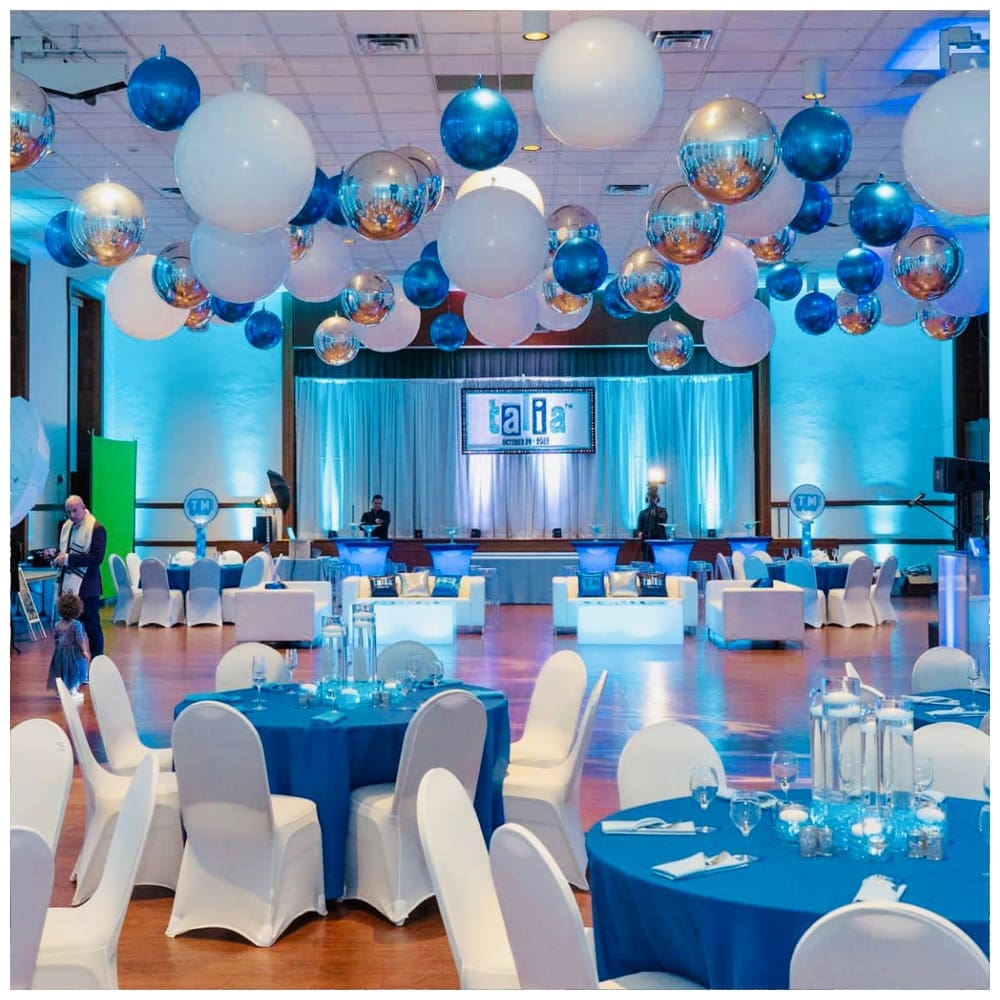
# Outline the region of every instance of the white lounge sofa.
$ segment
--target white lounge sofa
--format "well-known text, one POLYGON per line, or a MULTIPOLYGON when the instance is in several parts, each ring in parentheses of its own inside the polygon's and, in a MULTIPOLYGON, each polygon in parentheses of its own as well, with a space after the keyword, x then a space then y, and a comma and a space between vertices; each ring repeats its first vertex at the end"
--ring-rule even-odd
POLYGON ((329 581, 287 581, 282 589, 269 589, 263 585, 237 590, 234 595, 235 639, 239 642, 249 641, 318 644, 321 638, 322 618, 332 613, 332 589, 329 581))
POLYGON ((612 606, 614 602, 625 600, 653 605, 672 600, 680 600, 682 604, 683 631, 695 632, 698 622, 698 587, 695 578, 687 576, 666 576, 667 597, 593 598, 580 599, 578 595, 578 577, 573 576, 557 576, 552 578, 553 629, 556 633, 577 630, 581 599, 589 604, 596 602, 606 602, 612 606))
POLYGON ((802 588, 775 579, 770 588, 753 588, 753 580, 713 580, 706 583, 705 610, 705 622, 710 638, 722 644, 738 640, 804 642, 804 592, 802 588))
MULTIPOLYGON (((440 600, 454 602, 455 629, 460 632, 482 632, 485 624, 485 579, 480 576, 461 576, 458 598, 440 598, 440 600)), ((393 597, 372 598, 370 578, 366 576, 348 576, 343 579, 341 591, 343 614, 348 617, 352 603, 357 600, 372 600, 376 605, 380 602, 391 602, 398 605, 410 600, 416 602, 428 600, 434 589, 435 577, 429 574, 427 593, 422 595, 400 596, 398 576, 396 581, 397 595, 393 597)))

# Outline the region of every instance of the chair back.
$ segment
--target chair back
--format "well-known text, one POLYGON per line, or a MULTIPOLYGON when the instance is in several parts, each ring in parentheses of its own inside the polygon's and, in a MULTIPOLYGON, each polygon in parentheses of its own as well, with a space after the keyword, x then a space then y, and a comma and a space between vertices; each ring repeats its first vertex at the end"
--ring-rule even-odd
POLYGON ((716 569, 716 578, 724 580, 731 580, 733 577, 729 564, 725 556, 721 552, 717 554, 715 563, 716 569))
POLYGON ((773 562, 773 558, 769 552, 763 548, 754 552, 754 555, 762 562, 766 564, 773 562))
POLYGON ((134 754, 138 737, 134 715, 123 679, 115 663, 108 655, 98 654, 90 663, 89 682, 98 727, 111 770, 128 767, 134 754))
POLYGON ((874 571, 873 561, 863 554, 859 554, 854 560, 850 562, 844 588, 844 598, 846 602, 852 595, 862 591, 867 599, 870 592, 874 571))
POLYGON ((964 688, 968 686, 968 671, 975 659, 966 651, 953 647, 937 646, 930 648, 919 655, 914 663, 911 678, 912 693, 917 694, 928 691, 964 688))
POLYGON ((490 864, 496 892, 521 989, 598 989, 598 978, 578 906, 567 881, 550 853, 537 836, 519 824, 508 823, 494 831, 490 845, 490 864))
POLYGON ((901 902, 861 902, 843 906, 826 914, 808 928, 797 944, 792 956, 789 976, 791 989, 989 989, 989 962, 976 944, 966 933, 946 919, 928 910, 901 902))
POLYGON ((221 568, 219 563, 214 559, 203 557, 195 560, 191 566, 189 586, 189 590, 202 589, 207 589, 218 593, 220 588, 221 568))
POLYGON ((23 721, 12 728, 10 735, 10 825, 29 827, 40 832, 54 857, 58 845, 73 774, 73 752, 65 731, 50 719, 38 718, 23 721))
POLYGON ((434 651, 424 644, 414 640, 401 640, 389 644, 378 653, 377 660, 378 675, 384 679, 392 679, 397 671, 405 669, 411 656, 420 658, 420 667, 418 671, 418 681, 428 677, 429 666, 437 657, 434 651))
POLYGON ((873 599, 889 595, 894 584, 898 561, 896 556, 890 555, 884 560, 879 569, 876 579, 873 599))
POLYGON ((132 596, 133 586, 127 567, 121 556, 116 553, 112 553, 109 557, 109 563, 112 573, 113 580, 119 595, 132 596))
POLYGON ((851 564, 859 558, 863 557, 867 558, 864 552, 860 550, 850 550, 843 554, 840 561, 847 564, 851 564))
POLYGON ((147 592, 155 590, 169 592, 169 584, 166 566, 159 560, 153 557, 147 557, 140 562, 140 584, 144 594, 148 596, 147 592))
POLYGON ((981 731, 989 735, 990 731, 990 713, 988 710, 983 717, 979 727, 981 731))
POLYGON ((570 772, 563 799, 569 802, 578 801, 581 777, 586 754, 589 747, 600 701, 607 682, 608 671, 604 670, 599 676, 588 698, 567 759, 570 764, 570 772))
POLYGON ((768 579, 769 575, 764 561, 758 555, 754 554, 745 557, 743 564, 744 578, 749 580, 768 579))
POLYGON ((141 560, 137 553, 133 552, 126 553, 125 560, 132 586, 134 590, 139 587, 141 560))
POLYGON ((77 707, 62 679, 57 677, 55 682, 58 695, 69 733, 70 739, 79 764, 84 786, 88 816, 95 814, 97 797, 115 798, 119 793, 120 783, 124 779, 109 772, 97 761, 91 749, 82 724, 77 707))
POLYGON ((189 550, 182 550, 172 554, 170 558, 170 564, 176 566, 192 566, 196 559, 195 553, 189 550))
POLYGON ((624 809, 643 804, 669 798, 689 797, 691 769, 699 765, 706 765, 716 770, 720 788, 726 788, 726 775, 720 756, 712 744, 699 730, 682 722, 666 720, 648 725, 630 737, 623 748, 617 767, 617 782, 620 808, 624 809))
POLYGON ((263 656, 267 665, 267 683, 291 683, 291 678, 286 661, 280 652, 272 647, 260 642, 243 642, 229 650, 220 658, 215 675, 215 691, 224 691, 245 689, 253 686, 252 663, 254 656, 263 656))
POLYGON ((988 800, 983 785, 983 778, 989 766, 990 756, 990 736, 978 728, 954 721, 931 723, 913 731, 913 750, 932 759, 934 776, 933 787, 948 796, 984 801, 988 800))
POLYGON ((575 650, 563 649, 555 652, 543 663, 533 689, 522 734, 518 743, 520 759, 532 759, 558 762, 566 758, 571 748, 586 688, 587 676, 585 662, 575 650))
POLYGON ((814 564, 810 561, 800 556, 796 556, 788 560, 785 567, 785 581, 806 590, 817 591, 817 577, 814 564))
POLYGON ((416 808, 419 837, 462 988, 517 988, 518 984, 503 917, 492 879, 489 854, 471 799, 455 775, 444 768, 432 768, 422 777, 418 790, 416 808), (467 969, 474 974, 476 980, 466 980, 467 969))
POLYGON ((43 930, 52 893, 54 874, 53 854, 44 836, 36 828, 20 825, 12 825, 10 831, 10 989, 30 989, 34 975, 43 930))
POLYGON ((244 559, 241 553, 237 550, 225 550, 220 553, 220 563, 224 565, 240 565, 244 564, 244 559))
POLYGON ((745 556, 743 552, 737 549, 732 552, 731 558, 733 570, 732 575, 734 579, 745 579, 745 556))
POLYGON ((264 553, 258 552, 244 562, 239 584, 240 590, 260 585, 265 582, 268 566, 267 558, 264 553))

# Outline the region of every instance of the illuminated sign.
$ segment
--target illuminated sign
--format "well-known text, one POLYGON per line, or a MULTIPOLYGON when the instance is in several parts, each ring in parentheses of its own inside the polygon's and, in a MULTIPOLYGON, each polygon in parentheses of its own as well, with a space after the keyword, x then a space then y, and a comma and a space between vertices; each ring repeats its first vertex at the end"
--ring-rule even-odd
POLYGON ((183 503, 183 510, 186 517, 191 523, 197 526, 202 526, 210 522, 217 516, 219 509, 219 501, 213 492, 205 488, 197 488, 190 491, 185 497, 183 503))
POLYGON ((793 515, 802 522, 810 522, 815 520, 825 511, 826 499, 824 494, 816 485, 802 484, 794 488, 789 498, 789 506, 793 515))
POLYGON ((468 388, 462 390, 462 451, 467 454, 482 453, 590 453, 595 452, 595 392, 593 388, 564 388, 544 386, 525 390, 523 386, 507 387, 502 386, 488 389, 468 388))

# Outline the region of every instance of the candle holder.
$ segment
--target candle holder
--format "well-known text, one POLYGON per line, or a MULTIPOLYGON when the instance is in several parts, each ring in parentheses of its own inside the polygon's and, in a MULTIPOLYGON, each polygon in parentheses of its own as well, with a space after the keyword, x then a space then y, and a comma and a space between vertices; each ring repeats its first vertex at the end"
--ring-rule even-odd
POLYGON ((774 823, 776 834, 779 840, 794 844, 800 844, 800 833, 803 827, 810 825, 810 813, 806 804, 792 801, 778 802, 774 808, 774 823))

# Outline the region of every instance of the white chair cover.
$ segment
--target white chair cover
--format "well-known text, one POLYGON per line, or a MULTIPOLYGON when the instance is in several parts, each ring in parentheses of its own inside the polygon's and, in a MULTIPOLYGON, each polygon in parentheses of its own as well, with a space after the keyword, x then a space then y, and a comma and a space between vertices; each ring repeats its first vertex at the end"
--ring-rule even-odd
POLYGON ((219 560, 222 565, 239 565, 244 564, 244 559, 242 554, 237 550, 230 549, 222 551, 219 556, 219 560))
POLYGON ((881 624, 887 622, 897 622, 896 612, 891 602, 891 593, 896 574, 897 564, 897 558, 893 555, 889 555, 883 562, 879 569, 876 581, 870 588, 870 599, 876 624, 881 624))
POLYGON ((112 623, 122 622, 128 625, 138 624, 142 600, 142 593, 133 587, 126 564, 118 554, 112 553, 109 557, 109 562, 117 592, 115 605, 111 619, 112 623))
POLYGON ((928 691, 968 688, 968 671, 975 659, 966 651, 955 647, 937 646, 926 650, 918 656, 913 666, 911 678, 912 692, 916 694, 928 691))
POLYGON ((773 562, 773 558, 769 552, 763 549, 761 549, 754 552, 755 557, 759 558, 765 564, 773 562))
POLYGON ((508 821, 520 823, 533 831, 547 847, 570 883, 582 889, 588 888, 586 873, 587 862, 580 810, 580 783, 584 761, 591 737, 598 707, 607 679, 606 669, 598 678, 588 698, 568 756, 558 765, 541 767, 524 764, 511 764, 503 784, 504 814, 508 821))
POLYGON ((267 666, 267 683, 290 683, 292 678, 283 655, 277 650, 263 643, 255 642, 245 642, 237 645, 226 652, 220 659, 216 669, 215 680, 215 688, 216 692, 245 689, 253 687, 252 662, 254 656, 264 656, 267 666))
POLYGON ((154 558, 147 558, 142 560, 140 571, 141 586, 143 599, 138 623, 140 627, 153 624, 169 627, 184 621, 184 603, 182 591, 169 588, 167 570, 163 563, 154 558))
POLYGON ((50 908, 46 917, 32 989, 96 988, 117 989, 117 949, 122 926, 133 889, 139 880, 137 873, 146 855, 155 811, 157 776, 155 764, 150 757, 142 762, 131 779, 121 779, 126 785, 99 884, 91 897, 80 906, 50 908))
POLYGON ((812 627, 822 627, 827 622, 827 607, 826 594, 817 588, 817 578, 814 564, 803 557, 793 557, 786 563, 785 578, 786 582, 802 588, 804 592, 804 623, 812 627))
POLYGON ((768 579, 769 575, 763 560, 755 553, 744 558, 743 563, 743 570, 744 578, 749 580, 768 579))
POLYGON ((981 729, 954 721, 945 721, 923 726, 913 732, 913 751, 931 758, 933 765, 933 788, 948 796, 984 801, 989 801, 982 783, 990 762, 990 736, 981 729))
POLYGON ((40 718, 25 720, 12 728, 10 735, 10 825, 29 827, 42 834, 54 858, 57 849, 73 775, 73 755, 70 742, 62 728, 50 720, 40 718))
POLYGON ((223 623, 235 623, 235 595, 238 590, 259 586, 267 582, 269 569, 268 556, 261 551, 253 555, 243 565, 239 586, 226 588, 221 591, 221 610, 223 623))
POLYGON ((261 738, 247 718, 229 705, 206 700, 189 706, 175 720, 172 735, 182 814, 187 839, 166 935, 172 937, 201 927, 227 928, 261 947, 270 947, 295 918, 307 912, 325 913, 321 833, 315 803, 307 798, 270 794, 261 738))
POLYGON ((171 748, 151 748, 140 742, 133 712, 125 685, 117 666, 109 656, 101 654, 93 658, 90 666, 89 685, 98 727, 107 758, 108 769, 114 774, 127 776, 133 774, 138 765, 146 755, 152 755, 160 771, 171 771, 173 758, 171 748))
POLYGON ((873 573, 873 561, 864 554, 860 554, 850 563, 844 588, 830 588, 827 597, 827 623, 847 627, 858 625, 872 626, 876 624, 870 598, 873 573))
POLYGON ((43 835, 35 828, 12 824, 10 832, 10 989, 30 989, 33 978, 46 915, 51 898, 54 878, 54 864, 53 855, 43 835))
POLYGON ((851 564, 857 559, 861 557, 866 557, 866 554, 860 550, 850 550, 842 555, 840 561, 847 564, 851 564))
POLYGON ((172 554, 169 561, 172 566, 192 566, 196 559, 195 552, 189 550, 182 550, 172 554))
POLYGON ((585 663, 575 650, 565 649, 553 652, 543 664, 534 685, 521 737, 511 743, 509 761, 514 764, 552 765, 565 760, 571 748, 586 688, 587 679, 585 663))
POLYGON ((739 550, 734 550, 731 557, 732 565, 732 574, 734 579, 745 579, 745 556, 743 552, 739 550))
POLYGON ((395 783, 364 786, 352 792, 346 851, 345 898, 363 900, 399 926, 417 905, 434 893, 421 847, 416 820, 416 796, 422 776, 434 767, 441 767, 453 772, 471 799, 474 795, 485 741, 486 719, 483 703, 468 692, 454 689, 438 693, 420 706, 407 727, 395 783))
POLYGON ((138 590, 140 583, 140 574, 141 560, 137 553, 133 552, 126 553, 125 560, 133 590, 138 590))
POLYGON ((189 588, 186 595, 186 623, 189 627, 201 624, 222 626, 222 610, 220 590, 220 579, 221 567, 215 559, 205 557, 196 560, 191 567, 189 588))
POLYGON ((734 579, 729 563, 724 555, 721 552, 717 554, 715 563, 716 569, 716 579, 729 580, 734 579))
POLYGON ((989 735, 990 731, 990 713, 991 712, 987 711, 984 716, 979 727, 981 731, 989 735))
POLYGON ((390 644, 381 650, 377 656, 377 669, 380 677, 385 680, 392 679, 397 671, 401 671, 405 669, 411 656, 420 658, 421 663, 418 672, 417 679, 421 680, 427 678, 430 663, 437 658, 436 653, 423 643, 413 640, 400 640, 390 644))
POLYGON ((836 989, 896 989, 927 990, 990 989, 989 962, 977 945, 965 932, 941 916, 916 906, 900 902, 861 902, 840 907, 820 918, 801 937, 792 955, 789 978, 791 989, 831 990, 836 989))
POLYGON ((489 856, 478 819, 469 796, 453 773, 442 768, 434 768, 426 773, 420 783, 417 798, 417 826, 426 862, 462 989, 517 989, 519 985, 503 919, 491 876, 489 856))

